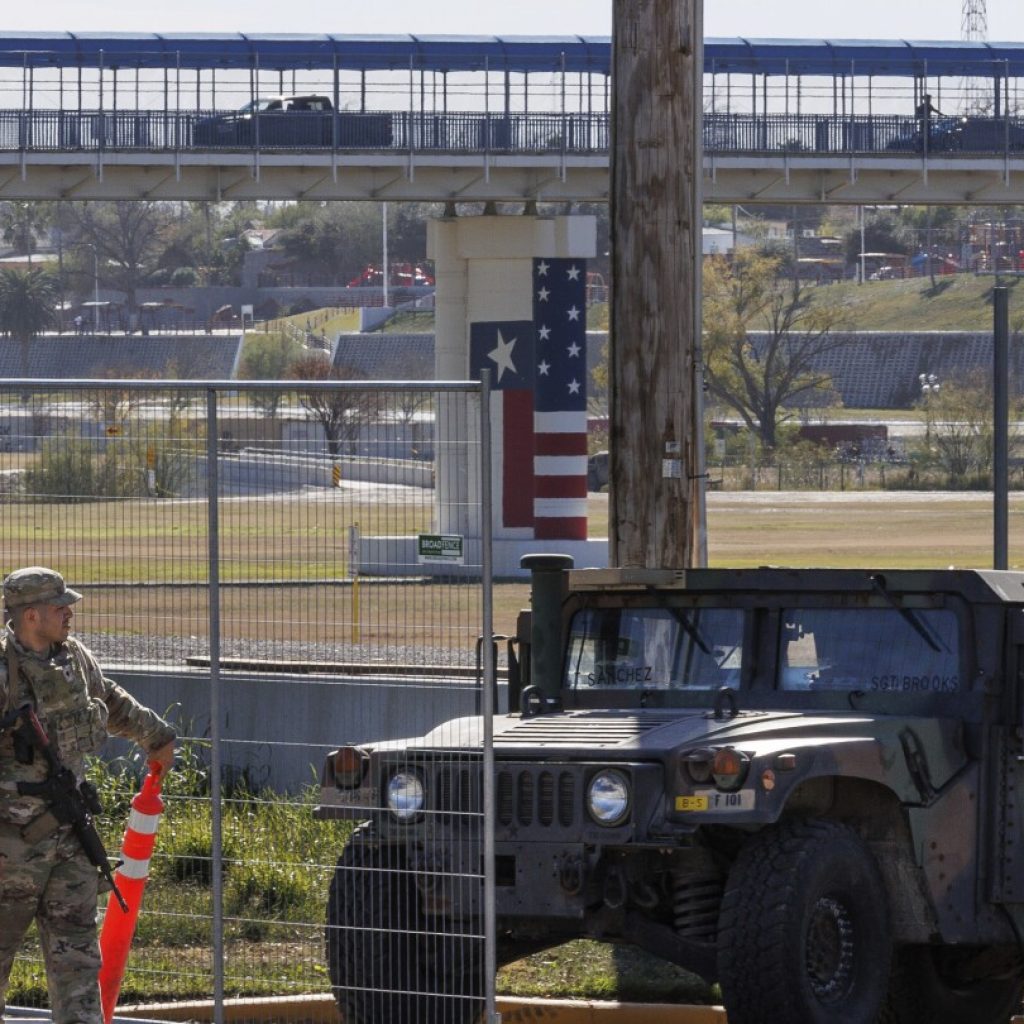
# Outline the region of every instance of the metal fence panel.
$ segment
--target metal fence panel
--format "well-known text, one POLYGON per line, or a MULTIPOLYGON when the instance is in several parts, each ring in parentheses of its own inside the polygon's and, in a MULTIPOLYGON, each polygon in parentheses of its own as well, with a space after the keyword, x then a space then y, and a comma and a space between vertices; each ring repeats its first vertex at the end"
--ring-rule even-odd
MULTIPOLYGON (((334 995, 347 1007, 349 1021, 470 1021, 493 999, 493 922, 486 942, 489 832, 485 821, 493 762, 476 714, 492 701, 493 653, 478 641, 490 622, 487 422, 477 385, 254 384, 9 382, 0 393, 0 490, 3 572, 28 564, 51 564, 86 596, 75 610, 75 632, 95 651, 106 672, 154 709, 173 718, 182 735, 180 768, 166 785, 166 811, 121 1002, 212 999, 220 1017, 227 999, 313 997, 314 1016, 335 1020, 334 995), (418 858, 375 826, 336 821, 313 821, 319 766, 332 747, 422 735, 434 728, 430 744, 412 743, 396 754, 409 774, 433 787, 419 823, 433 841, 457 835, 451 858, 418 858)), ((108 849, 115 850, 142 767, 133 749, 114 741, 93 771, 105 797, 108 849)), ((41 965, 31 940, 15 968, 9 1003, 45 1005, 41 965)))

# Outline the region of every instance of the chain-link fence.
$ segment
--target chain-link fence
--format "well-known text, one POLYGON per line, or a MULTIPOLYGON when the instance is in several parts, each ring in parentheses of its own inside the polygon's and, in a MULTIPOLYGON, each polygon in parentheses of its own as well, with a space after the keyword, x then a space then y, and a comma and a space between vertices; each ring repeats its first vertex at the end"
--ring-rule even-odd
MULTIPOLYGON (((74 607, 74 632, 97 656, 106 674, 176 724, 182 738, 178 771, 165 783, 165 811, 121 1003, 210 1000, 220 1020, 226 999, 311 998, 305 1017, 335 1020, 337 996, 349 1022, 471 1020, 494 994, 484 923, 490 739, 469 717, 492 708, 494 657, 477 639, 491 633, 488 420, 478 384, 239 383, 15 381, 0 389, 0 495, 3 572, 34 563, 58 568, 85 599, 74 607), (320 765, 334 747, 423 735, 433 728, 432 745, 444 750, 443 784, 459 793, 439 825, 477 838, 465 863, 417 863, 379 840, 370 824, 314 819, 320 765), (457 923, 431 912, 441 893, 456 893, 466 912, 457 923)), ((91 771, 104 797, 107 848, 114 853, 144 767, 136 749, 113 740, 91 771)), ((9 1004, 47 1004, 37 941, 31 935, 12 975, 9 1004)), ((430 751, 410 749, 409 785, 432 772, 430 751)))

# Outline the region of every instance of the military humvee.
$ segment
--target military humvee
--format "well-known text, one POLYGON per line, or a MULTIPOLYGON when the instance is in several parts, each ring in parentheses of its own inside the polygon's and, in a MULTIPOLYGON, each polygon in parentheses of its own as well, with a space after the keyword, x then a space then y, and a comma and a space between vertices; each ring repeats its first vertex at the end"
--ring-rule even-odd
MULTIPOLYGON (((572 571, 565 556, 525 557, 532 574, 531 610, 521 613, 509 674, 510 713, 494 719, 495 909, 500 961, 580 936, 632 943, 720 984, 730 1024, 1003 1024, 1021 1007, 1024 912, 1024 572, 764 569, 667 571, 621 569, 572 571)), ((454 934, 480 933, 480 894, 431 881, 430 866, 478 857, 479 837, 463 823, 446 828, 445 810, 481 804, 480 767, 469 786, 442 784, 438 761, 461 752, 431 748, 430 738, 336 750, 325 760, 318 816, 363 818, 342 856, 328 908, 327 948, 331 980, 348 1024, 380 1019, 473 1021, 480 1000, 448 998, 427 1007, 398 999, 377 1019, 353 991, 357 974, 386 989, 408 965, 443 976, 447 993, 470 993, 481 960, 411 937, 397 945, 385 918, 399 898, 454 934)))

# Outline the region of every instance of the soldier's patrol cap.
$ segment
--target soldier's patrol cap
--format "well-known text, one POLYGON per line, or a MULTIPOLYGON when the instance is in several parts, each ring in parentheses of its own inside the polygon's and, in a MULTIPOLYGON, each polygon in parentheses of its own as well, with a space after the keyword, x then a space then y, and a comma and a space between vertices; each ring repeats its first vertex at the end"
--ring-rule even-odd
POLYGON ((13 571, 3 579, 3 598, 5 606, 9 610, 34 604, 69 605, 81 600, 83 595, 67 586, 62 575, 57 571, 39 566, 32 566, 13 571))

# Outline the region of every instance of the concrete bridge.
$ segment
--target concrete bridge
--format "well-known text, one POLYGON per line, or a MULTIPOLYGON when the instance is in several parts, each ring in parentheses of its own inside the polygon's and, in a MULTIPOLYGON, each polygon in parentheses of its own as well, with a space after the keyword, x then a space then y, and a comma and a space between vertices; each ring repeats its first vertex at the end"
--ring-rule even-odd
MULTIPOLYGON (((606 201, 611 128, 610 40, 437 37, 339 37, 24 35, 0 33, 0 199, 99 199, 234 200, 261 199, 472 201, 606 201)), ((1024 126, 1018 93, 1024 74, 1024 44, 707 40, 704 47, 704 199, 711 202, 1012 204, 1024 201, 1024 126), (925 96, 936 99, 945 112, 918 118, 925 96)))

